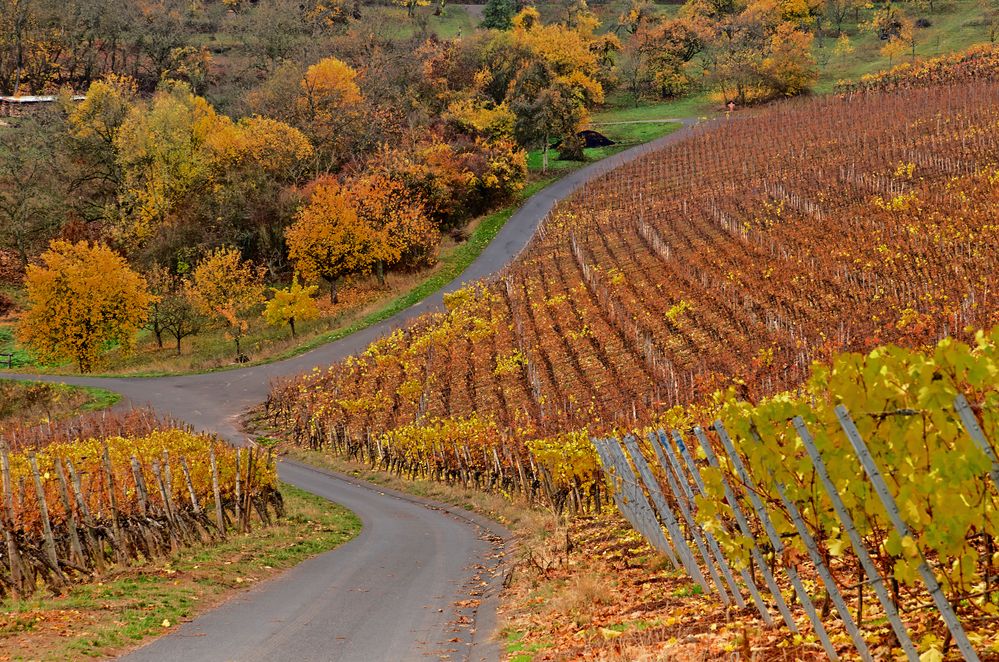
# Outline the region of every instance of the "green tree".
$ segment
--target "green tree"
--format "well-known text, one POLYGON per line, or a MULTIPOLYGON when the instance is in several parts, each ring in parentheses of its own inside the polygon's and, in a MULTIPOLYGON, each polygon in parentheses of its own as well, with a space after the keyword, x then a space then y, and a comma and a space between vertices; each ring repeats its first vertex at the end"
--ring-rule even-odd
POLYGON ((511 108, 516 116, 515 129, 518 140, 523 144, 539 147, 542 152, 542 172, 547 172, 550 146, 554 139, 564 139, 574 135, 581 127, 587 117, 586 102, 580 90, 563 78, 554 76, 544 62, 534 62, 521 76, 513 93, 511 108))
POLYGON ((182 339, 198 334, 205 325, 206 318, 198 309, 187 292, 182 289, 178 289, 164 296, 159 305, 160 324, 162 331, 171 335, 175 341, 176 355, 182 355, 182 339))
POLYGON ((504 30, 508 30, 512 28, 513 24, 513 18, 516 13, 516 3, 512 0, 488 0, 483 11, 483 20, 480 27, 489 29, 504 30))

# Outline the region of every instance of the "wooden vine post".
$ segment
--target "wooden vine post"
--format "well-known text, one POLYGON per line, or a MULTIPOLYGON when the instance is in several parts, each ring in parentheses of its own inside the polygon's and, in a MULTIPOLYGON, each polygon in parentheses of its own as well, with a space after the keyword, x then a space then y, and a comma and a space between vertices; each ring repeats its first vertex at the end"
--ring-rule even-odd
POLYGON ((2 469, 4 508, 6 519, 4 530, 11 573, 12 589, 15 597, 20 597, 20 595, 30 590, 26 585, 26 579, 23 565, 13 533, 14 519, 13 494, 12 489, 8 447, 6 442, 0 442, 0 469, 2 469))
POLYGON ((60 567, 50 520, 45 493, 35 453, 29 451, 28 456, 37 496, 43 532, 46 556, 53 576, 57 584, 66 585, 66 579, 60 567))
POLYGON ((106 441, 102 445, 102 460, 105 478, 107 485, 112 521, 113 536, 114 538, 113 543, 116 559, 119 563, 125 563, 127 560, 127 556, 124 551, 124 540, 120 524, 113 473, 108 447, 106 441))
POLYGON ((70 545, 72 560, 81 565, 87 564, 83 551, 81 541, 79 536, 77 518, 70 496, 66 479, 63 469, 61 458, 56 458, 54 467, 59 481, 60 497, 67 519, 67 527, 69 531, 70 539, 70 545))
POLYGON ((226 536, 226 530, 220 490, 218 469, 215 452, 214 445, 210 446, 210 460, 212 475, 213 494, 214 496, 216 521, 220 536, 224 539, 226 536))

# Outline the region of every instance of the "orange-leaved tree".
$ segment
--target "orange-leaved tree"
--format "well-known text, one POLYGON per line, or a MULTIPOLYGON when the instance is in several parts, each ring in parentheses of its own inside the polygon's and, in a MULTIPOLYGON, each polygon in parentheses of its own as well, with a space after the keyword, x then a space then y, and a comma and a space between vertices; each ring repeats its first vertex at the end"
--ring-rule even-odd
POLYGON ((268 323, 274 326, 288 324, 291 330, 292 338, 296 337, 296 322, 316 319, 320 313, 314 297, 318 289, 316 285, 304 286, 300 283, 296 273, 292 282, 288 287, 280 289, 272 288, 274 297, 266 303, 263 316, 268 323))
POLYGON ((330 284, 330 299, 334 304, 338 301, 338 282, 347 275, 368 273, 379 258, 379 234, 371 225, 360 218, 349 192, 333 179, 329 178, 318 182, 308 204, 299 211, 293 224, 286 232, 285 236, 289 251, 289 258, 305 279, 311 281, 322 279, 330 284))
POLYGON ((434 263, 436 249, 440 240, 440 232, 425 212, 421 199, 413 194, 403 183, 382 174, 369 174, 351 182, 350 195, 360 221, 372 228, 377 238, 373 251, 375 269, 380 282, 384 282, 384 270, 401 263, 410 266, 423 266, 434 263))
POLYGON ((45 361, 74 360, 81 372, 89 372, 97 365, 104 347, 113 342, 127 347, 133 343, 135 333, 144 323, 154 297, 149 292, 145 279, 130 268, 126 260, 106 246, 84 242, 72 243, 55 240, 41 257, 41 263, 28 266, 25 279, 28 297, 28 310, 18 326, 18 336, 45 361))
POLYGON ((251 262, 243 260, 238 250, 234 248, 219 248, 204 258, 194 270, 188 287, 191 300, 200 311, 222 323, 227 329, 235 343, 237 361, 243 361, 244 357, 241 351, 241 340, 248 329, 247 315, 263 301, 264 286, 262 282, 263 270, 255 267, 251 262))

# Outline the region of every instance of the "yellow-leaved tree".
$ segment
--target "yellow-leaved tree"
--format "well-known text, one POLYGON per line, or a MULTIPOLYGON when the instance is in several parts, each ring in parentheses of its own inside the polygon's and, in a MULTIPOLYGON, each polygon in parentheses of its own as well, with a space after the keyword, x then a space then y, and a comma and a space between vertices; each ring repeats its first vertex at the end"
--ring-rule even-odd
POLYGON ((315 319, 319 317, 319 309, 314 297, 319 287, 315 285, 303 286, 300 282, 296 273, 291 285, 283 289, 272 288, 274 296, 267 304, 262 315, 268 323, 274 326, 278 326, 286 324, 290 326, 292 337, 296 337, 296 322, 315 319))
POLYGON ((380 237, 376 229, 360 217, 348 191, 333 179, 324 179, 317 184, 308 204, 299 211, 293 224, 286 232, 285 236, 289 251, 289 258, 307 281, 326 280, 330 285, 330 301, 336 304, 339 280, 348 275, 368 273, 380 257, 379 252, 380 237))
POLYGON ((150 294, 145 279, 130 268, 125 259, 104 245, 55 241, 41 257, 41 263, 28 266, 25 279, 28 297, 28 310, 18 326, 18 337, 46 361, 74 360, 81 372, 90 372, 99 362, 102 350, 111 342, 131 347, 136 332, 144 323, 154 297, 150 294))
POLYGON ((234 248, 219 248, 212 252, 199 263, 193 272, 191 281, 188 285, 189 296, 197 309, 223 324, 235 343, 237 361, 246 361, 241 349, 241 341, 248 329, 247 317, 251 311, 263 302, 264 287, 262 282, 263 270, 255 267, 251 262, 243 260, 238 250, 234 248))
POLYGON ((338 158, 337 154, 346 146, 344 133, 357 130, 354 122, 364 99, 356 81, 358 74, 352 67, 337 58, 327 57, 310 66, 306 71, 299 85, 299 93, 294 101, 296 120, 319 150, 319 169, 328 170, 338 158))

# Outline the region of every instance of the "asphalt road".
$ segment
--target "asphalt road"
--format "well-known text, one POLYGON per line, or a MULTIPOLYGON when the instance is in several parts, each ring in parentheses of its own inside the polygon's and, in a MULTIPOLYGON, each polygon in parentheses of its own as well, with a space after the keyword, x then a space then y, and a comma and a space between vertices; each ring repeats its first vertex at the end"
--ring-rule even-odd
POLYGON ((490 612, 479 618, 475 607, 453 611, 455 603, 482 601, 492 607, 502 583, 502 531, 487 522, 435 508, 430 503, 363 484, 358 484, 297 464, 285 462, 280 465, 281 479, 349 508, 360 517, 364 525, 359 536, 338 549, 305 562, 277 578, 240 595, 127 656, 127 660, 156 662, 162 660, 214 661, 335 660, 351 661, 452 659, 457 660, 489 660, 498 657, 498 649, 488 641, 490 612))
MULTIPOLYGON (((292 462, 279 464, 280 479, 348 507, 362 519, 364 527, 358 538, 244 594, 128 656, 138 660, 396 660, 438 658, 461 660, 496 659, 500 652, 488 639, 495 615, 500 574, 497 554, 504 532, 494 525, 424 502, 352 482, 344 477, 320 473, 292 462), (482 601, 478 607, 456 608, 455 602, 482 601)), ((103 378, 15 375, 0 372, 2 376, 94 386, 122 393, 126 403, 152 408, 239 444, 246 440, 239 427, 239 416, 266 398, 271 380, 330 365, 365 348, 373 340, 442 305, 442 296, 469 282, 497 274, 522 252, 553 205, 588 181, 624 163, 683 139, 689 131, 683 130, 584 167, 565 176, 528 199, 480 255, 455 281, 418 303, 380 323, 296 357, 277 363, 198 375, 155 378, 103 378)))

